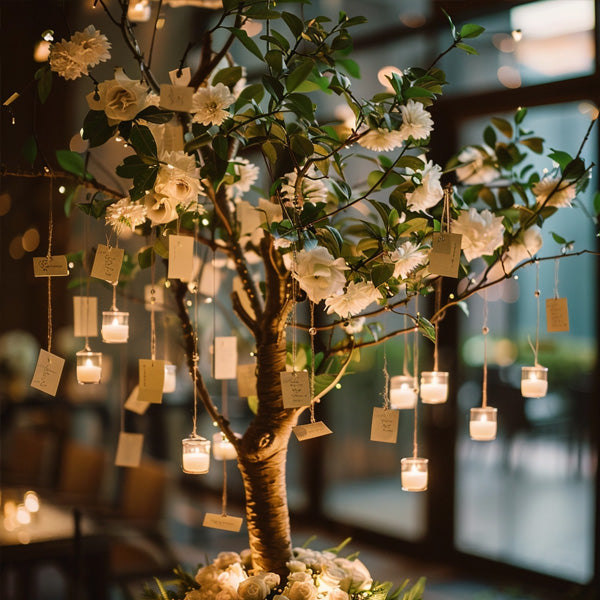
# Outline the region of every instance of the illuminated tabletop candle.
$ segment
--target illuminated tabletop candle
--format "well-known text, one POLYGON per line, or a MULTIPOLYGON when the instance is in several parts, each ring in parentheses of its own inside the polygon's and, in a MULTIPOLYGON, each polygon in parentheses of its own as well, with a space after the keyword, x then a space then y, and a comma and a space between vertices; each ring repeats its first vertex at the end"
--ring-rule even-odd
POLYGON ((435 404, 446 402, 448 393, 448 372, 441 372, 434 371, 430 372, 425 372, 421 373, 421 382, 420 389, 421 399, 423 403, 435 404))
POLYGON ((548 368, 538 366, 532 367, 522 367, 521 392, 523 397, 532 398, 540 398, 546 395, 548 386, 547 375, 548 368))
POLYGON ((403 376, 395 376, 391 378, 389 395, 390 401, 390 407, 393 409, 409 409, 414 408, 417 400, 417 394, 415 382, 415 377, 401 375, 403 376))
POLYGON ((151 8, 148 0, 129 0, 129 4, 127 13, 127 17, 130 21, 135 22, 146 22, 150 19, 151 13, 151 8))
POLYGON ((482 407, 478 408, 472 408, 470 412, 470 416, 469 431, 471 439, 478 441, 490 441, 496 439, 497 427, 497 409, 493 407, 482 407))
POLYGON ((197 436, 182 440, 182 465, 184 473, 202 474, 208 472, 210 460, 210 442, 204 438, 197 436))
POLYGON ((237 458, 237 452, 234 446, 221 432, 218 432, 213 435, 213 455, 216 460, 231 460, 237 458))
POLYGON ((427 489, 428 479, 428 459, 420 458, 402 458, 401 463, 401 477, 402 489, 406 491, 424 491, 427 489))
POLYGON ((98 352, 92 352, 88 348, 76 353, 77 366, 76 367, 76 376, 79 384, 95 384, 100 383, 102 371, 102 354, 98 352))
POLYGON ((128 321, 129 313, 114 311, 103 312, 103 322, 101 332, 103 341, 107 343, 124 343, 128 340, 129 330, 128 321))
POLYGON ((176 387, 176 366, 172 364, 165 364, 164 370, 164 374, 163 393, 171 393, 175 391, 176 387))

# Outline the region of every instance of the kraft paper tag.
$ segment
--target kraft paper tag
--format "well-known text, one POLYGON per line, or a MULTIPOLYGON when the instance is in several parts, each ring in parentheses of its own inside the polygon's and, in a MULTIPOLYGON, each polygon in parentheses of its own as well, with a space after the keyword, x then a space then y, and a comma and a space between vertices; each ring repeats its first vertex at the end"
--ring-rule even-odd
POLYGON ((56 395, 65 360, 40 348, 38 359, 31 383, 32 387, 52 396, 56 395))
POLYGON ((142 454, 144 434, 134 433, 120 432, 119 437, 115 461, 115 466, 130 467, 138 467, 140 463, 142 454))
POLYGON ((45 257, 33 257, 34 277, 68 276, 69 274, 67 263, 66 256, 62 255, 55 255, 57 256, 45 257))
POLYGON ((371 431, 371 441, 391 443, 396 443, 398 431, 399 411, 397 410, 374 407, 373 412, 371 431))
POLYGON ((203 522, 203 526, 218 529, 234 532, 239 532, 242 524, 243 518, 226 515, 222 515, 214 513, 206 513, 203 522))
POLYGON ((569 331, 569 320, 567 298, 556 298, 554 299, 546 299, 546 309, 547 331, 550 332, 562 332, 569 331))
POLYGON ((138 400, 139 390, 139 386, 135 386, 124 404, 124 408, 139 415, 143 415, 147 410, 150 404, 147 402, 143 402, 138 400))
POLYGON ((138 401, 150 403, 161 403, 164 383, 164 370, 165 360, 139 359, 139 380, 138 401))
POLYGON ((448 277, 457 278, 460 261, 462 235, 453 233, 443 232, 445 233, 433 232, 433 238, 432 249, 429 256, 430 260, 429 269, 430 273, 448 277))
POLYGON ((179 279, 182 281, 187 282, 192 279, 193 270, 194 248, 194 240, 192 236, 170 235, 168 239, 169 245, 168 279, 179 279))
POLYGON ((73 296, 74 323, 74 337, 94 337, 98 335, 98 320, 97 297, 81 296, 73 296))
POLYGON ((333 433, 322 421, 316 421, 318 422, 302 425, 298 425, 292 428, 293 431, 299 441, 303 441, 309 439, 333 433))
POLYGON ((169 71, 169 75, 171 82, 174 86, 187 86, 191 80, 191 71, 190 67, 186 67, 181 70, 177 69, 169 71))
POLYGON ((248 363, 250 364, 237 365, 237 377, 238 395, 241 397, 257 396, 256 363, 248 363))
POLYGON ((237 338, 234 336, 220 336, 215 338, 214 345, 214 379, 221 380, 228 379, 236 379, 237 373, 237 338))
POLYGON ((145 308, 148 312, 152 310, 152 298, 154 298, 154 311, 156 312, 163 311, 164 303, 164 290, 163 286, 158 284, 153 285, 149 284, 144 287, 145 308), (154 290, 154 293, 151 291, 154 290))
POLYGON ((193 106, 193 96, 194 92, 193 88, 186 86, 178 85, 162 84, 160 87, 160 99, 159 104, 161 108, 182 112, 189 112, 193 106))
POLYGON ((96 253, 91 273, 91 276, 108 282, 114 284, 118 282, 120 272, 124 256, 124 250, 121 248, 109 247, 99 243, 96 253))
POLYGON ((311 402, 311 397, 309 379, 309 375, 307 371, 299 371, 287 372, 280 372, 282 392, 283 408, 297 408, 305 406, 310 406, 311 402))

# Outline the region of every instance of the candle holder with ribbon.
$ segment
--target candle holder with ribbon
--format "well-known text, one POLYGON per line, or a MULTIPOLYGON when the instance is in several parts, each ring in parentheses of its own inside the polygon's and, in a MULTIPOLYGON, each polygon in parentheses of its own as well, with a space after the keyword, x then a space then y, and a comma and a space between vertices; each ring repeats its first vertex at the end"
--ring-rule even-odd
POLYGON ((102 316, 102 323, 101 334, 104 343, 127 343, 129 336, 129 313, 121 311, 116 307, 116 291, 117 281, 113 285, 113 298, 112 305, 109 311, 103 311, 102 316))

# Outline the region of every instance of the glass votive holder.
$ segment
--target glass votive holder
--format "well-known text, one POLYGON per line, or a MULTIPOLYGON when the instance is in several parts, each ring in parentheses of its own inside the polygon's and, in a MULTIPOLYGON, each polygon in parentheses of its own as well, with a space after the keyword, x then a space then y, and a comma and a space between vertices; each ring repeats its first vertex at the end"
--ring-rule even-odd
POLYGON ((106 343, 123 343, 127 342, 129 334, 129 312, 113 311, 104 311, 103 313, 101 333, 103 341, 106 343))
POLYGON ((401 459, 401 482, 403 490, 415 492, 426 490, 428 481, 428 459, 422 458, 411 457, 401 459))
POLYGON ((418 397, 418 388, 416 378, 404 375, 392 376, 390 382, 390 388, 389 392, 390 406, 393 409, 410 409, 414 408, 418 397))
POLYGON ((171 393, 175 391, 176 387, 176 365, 165 363, 164 372, 163 393, 171 393))
POLYGON ((84 349, 76 353, 76 375, 78 383, 82 385, 89 384, 97 384, 101 382, 102 366, 102 353, 84 349))
POLYGON ((213 457, 217 460, 232 460, 237 458, 237 452, 234 445, 232 444, 222 432, 218 432, 213 435, 213 443, 212 447, 213 453, 213 457))
POLYGON ((127 18, 133 23, 141 23, 146 22, 150 19, 151 13, 150 0, 129 0, 127 15, 127 18))
POLYGON ((182 440, 182 464, 183 472, 194 474, 203 474, 209 472, 210 456, 210 441, 200 436, 193 436, 182 440))
POLYGON ((548 385, 547 376, 548 378, 548 371, 547 367, 537 366, 531 367, 522 367, 521 382, 521 392, 523 397, 532 398, 540 398, 546 396, 548 385))
POLYGON ((478 441, 490 441, 496 439, 497 429, 497 408, 493 407, 478 407, 470 409, 470 420, 469 427, 470 439, 478 441))
POLYGON ((431 371, 431 372, 421 372, 420 393, 422 402, 429 404, 437 404, 446 402, 448 395, 448 372, 431 371))

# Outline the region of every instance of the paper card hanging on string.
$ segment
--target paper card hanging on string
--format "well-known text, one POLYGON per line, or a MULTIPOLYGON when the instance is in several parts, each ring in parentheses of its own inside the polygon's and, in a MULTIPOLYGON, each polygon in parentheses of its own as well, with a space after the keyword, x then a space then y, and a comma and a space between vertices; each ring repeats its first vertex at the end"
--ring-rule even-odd
POLYGON ((145 308, 148 312, 152 310, 152 297, 154 297, 154 311, 157 312, 163 311, 164 307, 164 289, 162 285, 158 284, 149 284, 144 286, 144 290, 145 308), (154 293, 151 291, 154 290, 154 293))
POLYGON ((309 375, 307 371, 297 371, 289 372, 285 371, 280 373, 280 377, 282 392, 283 408, 297 408, 305 406, 310 406, 311 402, 311 395, 310 390, 309 375))
POLYGON ((118 282, 120 272, 124 256, 124 250, 121 248, 109 247, 102 244, 98 245, 91 272, 92 277, 106 281, 113 284, 118 282))
POLYGON ((150 403, 138 400, 139 386, 135 386, 124 404, 124 408, 139 415, 144 415, 150 405, 150 403))
POLYGON ((434 232, 432 247, 429 257, 430 261, 429 266, 429 270, 431 274, 457 278, 460 261, 462 235, 453 233, 443 232, 445 233, 434 232))
POLYGON ((371 441, 391 443, 396 443, 398 431, 399 411, 397 410, 374 407, 373 412, 371 431, 371 441))
POLYGON ((214 343, 214 379, 221 380, 228 379, 236 379, 237 373, 237 338, 234 336, 220 336, 215 338, 214 343))
POLYGON ((30 386, 52 396, 55 396, 61 376, 65 361, 63 358, 48 352, 40 348, 38 359, 30 386))
POLYGON ((555 298, 553 299, 546 299, 546 309, 547 331, 550 332, 564 332, 569 331, 569 320, 567 298, 555 298))
POLYGON ((194 89, 187 86, 165 84, 160 85, 160 100, 159 102, 160 108, 181 112, 189 112, 193 107, 193 99, 194 89))
POLYGON ((292 428, 295 435, 299 441, 303 441, 309 439, 331 434, 332 432, 321 420, 316 422, 302 425, 298 425, 292 428))
POLYGON ((138 401, 150 403, 161 403, 164 383, 164 370, 165 360, 139 359, 139 380, 138 401))
POLYGON ((191 80, 191 71, 190 67, 185 67, 185 68, 169 71, 169 75, 171 83, 175 86, 188 86, 191 80))
POLYGON ((144 437, 143 434, 134 433, 120 432, 119 437, 115 461, 115 466, 130 467, 138 467, 141 461, 144 437))
POLYGON ((98 335, 98 320, 97 297, 83 296, 73 296, 73 303, 74 327, 74 337, 94 337, 98 335))
POLYGON ((240 531, 243 520, 243 518, 213 513, 206 513, 202 525, 206 527, 234 532, 240 531))
POLYGON ((256 367, 256 363, 248 363, 250 364, 237 365, 237 377, 238 395, 241 397, 257 396, 257 388, 256 367))
POLYGON ((162 127, 162 147, 164 152, 174 152, 184 151, 184 131, 182 125, 178 123, 169 122, 162 127))
POLYGON ((66 256, 62 255, 55 255, 57 256, 43 257, 34 257, 33 259, 34 277, 41 277, 68 276, 69 274, 66 256))
POLYGON ((192 236, 170 235, 168 239, 169 245, 168 279, 179 279, 182 281, 187 282, 192 279, 194 262, 194 240, 192 236))

